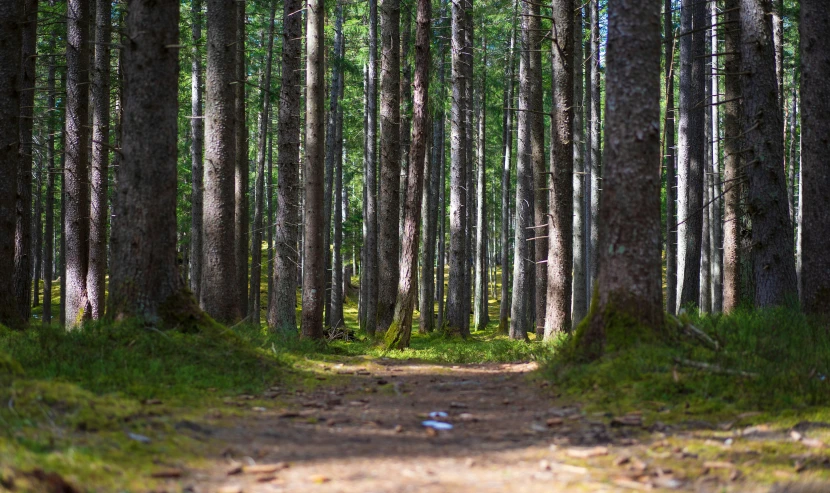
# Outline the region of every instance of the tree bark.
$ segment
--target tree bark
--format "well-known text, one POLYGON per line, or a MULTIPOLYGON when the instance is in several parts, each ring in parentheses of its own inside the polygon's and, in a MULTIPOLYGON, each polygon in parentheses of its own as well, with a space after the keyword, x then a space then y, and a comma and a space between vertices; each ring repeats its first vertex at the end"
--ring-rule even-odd
POLYGON ((799 199, 803 211, 802 244, 802 304, 806 312, 825 315, 830 314, 830 259, 827 255, 827 239, 830 235, 830 217, 826 205, 827 191, 830 187, 830 169, 827 152, 830 135, 830 43, 827 36, 830 20, 825 3, 815 0, 802 0, 800 32, 801 36, 802 103, 802 180, 804 184, 799 199))
POLYGON ((600 221, 600 263, 596 305, 592 317, 577 340, 578 347, 587 359, 597 359, 604 351, 607 330, 625 331, 629 328, 618 325, 621 317, 650 330, 661 331, 663 327, 660 245, 660 176, 657 164, 660 160, 660 132, 658 123, 660 115, 660 0, 617 0, 609 4, 606 139, 606 160, 605 178, 615 186, 604 189, 600 221))
MULTIPOLYGON (((342 102, 337 104, 334 126, 334 145, 333 149, 334 185, 333 197, 334 201, 333 222, 333 248, 332 257, 330 305, 326 312, 327 320, 326 325, 335 328, 345 325, 343 307, 344 302, 343 261, 341 252, 343 240, 343 144, 343 110, 342 102)), ((345 73, 342 68, 344 62, 345 48, 345 41, 343 37, 343 4, 340 0, 337 5, 335 31, 335 64, 339 66, 338 84, 334 87, 339 102, 343 99, 345 73)))
POLYGON ((409 153, 411 142, 411 117, 413 108, 412 91, 412 66, 410 59, 412 28, 413 5, 407 2, 401 5, 400 41, 401 65, 400 92, 400 105, 401 109, 399 133, 400 151, 400 179, 399 194, 401 207, 399 207, 399 238, 403 238, 403 233, 405 210, 405 203, 408 185, 409 153))
POLYGON ((475 164, 474 146, 475 141, 474 130, 474 81, 473 68, 474 64, 473 47, 474 40, 473 9, 473 0, 465 0, 464 27, 464 46, 462 50, 462 70, 465 81, 464 103, 466 118, 464 123, 466 163, 465 184, 465 204, 464 209, 465 217, 464 274, 464 290, 462 298, 464 317, 464 325, 463 334, 469 334, 472 310, 473 287, 474 251, 475 219, 474 213, 476 209, 474 188, 475 164))
POLYGON ((724 150, 724 182, 726 186, 724 193, 723 289, 723 312, 729 313, 739 306, 741 298, 741 191, 743 178, 741 151, 742 146, 741 125, 741 103, 737 100, 741 97, 740 76, 741 67, 740 46, 740 30, 738 22, 740 15, 740 0, 724 0, 723 7, 725 13, 722 20, 730 23, 731 28, 724 31, 724 73, 724 102, 723 106, 724 150))
POLYGON ((590 155, 590 160, 589 217, 588 289, 593 294, 593 285, 597 278, 599 262, 599 213, 601 193, 601 174, 602 170, 601 143, 601 93, 600 52, 601 34, 599 24, 599 0, 590 0, 591 22, 591 57, 590 61, 592 66, 590 81, 591 103, 589 111, 590 139, 591 144, 590 155))
POLYGON ((232 86, 235 100, 234 113, 235 153, 234 201, 235 207, 234 217, 235 255, 237 283, 236 294, 238 298, 236 309, 241 316, 245 314, 248 303, 248 240, 249 218, 248 185, 249 179, 248 136, 246 117, 246 69, 245 40, 246 0, 236 0, 236 13, 231 17, 226 18, 225 22, 235 19, 236 27, 235 38, 231 47, 234 52, 234 82, 232 86))
MULTIPOLYGON (((722 203, 722 189, 720 159, 720 133, 719 96, 720 88, 718 78, 715 70, 718 66, 719 53, 717 28, 713 28, 711 47, 713 69, 710 76, 711 80, 711 113, 712 143, 711 166, 710 172, 712 177, 711 186, 713 218, 710 223, 712 237, 711 242, 712 252, 711 261, 712 273, 711 277, 712 287, 712 313, 720 313, 723 309, 723 226, 722 203)), ((718 23, 717 3, 713 2, 710 4, 712 24, 718 23)))
POLYGON ((92 101, 93 111, 91 185, 92 189, 90 216, 90 236, 89 269, 87 277, 87 286, 93 319, 99 319, 104 316, 107 262, 108 184, 110 117, 110 82, 111 2, 107 0, 97 0, 95 19, 95 46, 92 91, 92 101))
POLYGON ((307 12, 306 51, 307 55, 306 70, 306 122, 305 159, 303 172, 304 188, 304 208, 303 212, 304 236, 304 257, 302 295, 302 318, 301 333, 304 338, 319 339, 323 337, 323 314, 325 295, 325 261, 323 237, 324 218, 323 207, 325 154, 324 61, 324 35, 325 11, 324 0, 307 0, 307 12))
MULTIPOLYGON (((546 323, 548 267, 547 265, 549 240, 552 236, 550 229, 552 223, 549 219, 551 194, 547 189, 552 188, 549 161, 545 155, 545 115, 535 112, 530 124, 531 158, 533 174, 532 183, 534 195, 533 226, 547 225, 547 229, 535 229, 533 235, 540 238, 530 242, 531 258, 535 258, 535 268, 533 275, 535 287, 528 294, 536 300, 532 311, 535 318, 533 332, 543 331, 546 323)), ((529 78, 534 87, 530 104, 527 108, 532 111, 542 111, 544 98, 541 55, 542 35, 537 29, 541 27, 541 22, 532 30, 533 40, 530 50, 529 78)), ((539 6, 534 6, 534 16, 539 14, 539 6)))
POLYGON ((794 225, 796 220, 795 198, 796 176, 796 165, 795 161, 796 137, 799 107, 798 102, 799 87, 796 72, 792 85, 792 98, 789 116, 789 127, 788 131, 789 137, 789 152, 787 152, 785 138, 785 150, 787 161, 786 170, 787 168, 787 180, 788 202, 790 216, 794 225))
POLYGON ((281 82, 278 115, 277 139, 278 155, 277 159, 278 181, 277 216, 275 222, 275 253, 272 298, 269 303, 268 324, 271 330, 285 334, 297 334, 296 297, 297 271, 300 260, 298 252, 299 230, 299 204, 300 198, 299 177, 300 155, 300 119, 302 34, 303 30, 301 10, 303 5, 303 0, 287 0, 283 3, 281 82))
POLYGON ((202 43, 202 0, 193 0, 191 6, 191 15, 193 47, 191 53, 191 119, 190 123, 191 135, 191 217, 190 240, 191 244, 190 261, 190 288, 196 299, 200 298, 203 253, 202 249, 204 174, 203 160, 204 156, 203 80, 202 55, 198 45, 202 43))
MULTIPOLYGON (((439 224, 437 252, 436 291, 437 310, 436 327, 445 328, 445 284, 444 279, 446 256, 446 223, 447 219, 446 196, 446 178, 445 127, 446 119, 442 111, 441 116, 440 137, 437 144, 439 148, 437 152, 439 172, 439 207, 438 218, 439 224)), ((442 96, 444 92, 445 53, 442 53, 441 72, 440 82, 442 86, 442 96)))
POLYGON ((404 232, 402 240, 401 271, 393 322, 386 336, 386 347, 402 349, 408 346, 411 333, 416 287, 417 258, 420 232, 419 215, 421 208, 424 168, 429 126, 428 117, 428 99, 429 87, 431 0, 418 0, 416 22, 414 97, 413 114, 412 143, 410 150, 410 160, 408 186, 406 193, 404 232))
POLYGON ((570 307, 573 324, 577 324, 587 314, 588 296, 586 284, 586 259, 585 236, 586 214, 585 189, 586 185, 585 164, 585 155, 587 151, 584 128, 585 103, 584 94, 584 77, 583 66, 584 62, 583 41, 584 26, 581 6, 575 6, 573 62, 574 109, 573 114, 573 175, 572 179, 573 195, 572 199, 573 217, 572 221, 573 241, 572 245, 573 251, 572 261, 573 269, 572 301, 570 307))
POLYGON ((47 123, 46 155, 47 165, 47 182, 45 204, 44 270, 43 325, 49 325, 52 321, 52 282, 54 278, 54 240, 55 234, 54 215, 55 177, 58 172, 55 166, 55 123, 58 110, 56 103, 55 78, 56 74, 55 59, 55 35, 50 36, 47 79, 47 108, 48 112, 47 123))
POLYGON ((187 291, 178 270, 176 254, 177 134, 178 49, 170 46, 178 43, 179 6, 176 2, 163 5, 147 0, 130 0, 127 6, 129 13, 126 19, 127 42, 124 53, 123 158, 118 172, 119 186, 116 192, 115 213, 117 217, 129 217, 129 221, 118 221, 113 232, 111 282, 108 315, 116 319, 137 317, 151 324, 164 323, 169 325, 181 318, 171 313, 183 311, 189 314, 195 307, 195 301, 187 291))
POLYGON ((510 244, 509 240, 510 226, 510 178, 512 163, 513 141, 513 124, 515 112, 511 107, 514 99, 515 71, 516 22, 518 10, 518 0, 515 0, 513 8, 513 19, 509 44, 508 57, 505 66, 505 95, 503 113, 502 159, 501 194, 501 256, 500 260, 501 272, 501 282, 499 322, 498 333, 508 334, 509 327, 510 299, 509 286, 509 265, 508 261, 510 244))
POLYGON ((666 265, 666 288, 667 292, 666 309, 670 314, 676 314, 677 286, 678 279, 677 266, 677 247, 678 243, 677 228, 677 185, 675 139, 675 110, 674 87, 675 71, 673 62, 675 42, 672 0, 665 0, 664 9, 664 43, 665 53, 664 57, 666 88, 665 150, 664 159, 666 174, 666 235, 665 239, 666 265))
POLYGON ((478 126, 478 159, 476 179, 476 223, 475 260, 474 305, 473 326, 475 330, 484 330, 489 322, 488 305, 487 274, 487 238, 486 177, 486 120, 487 92, 487 50, 486 37, 482 34, 482 46, 483 66, 481 78, 478 126))
POLYGON ((378 326, 379 257, 378 248, 378 225, 377 162, 377 41, 378 35, 377 0, 369 0, 369 38, 367 104, 367 117, 366 176, 365 180, 367 208, 367 217, 363 218, 367 225, 367 232, 364 244, 365 255, 364 270, 364 280, 367 284, 365 294, 365 319, 362 324, 368 336, 374 337, 378 326))
POLYGON ((752 270, 754 274, 754 304, 758 307, 780 305, 794 300, 797 295, 797 286, 794 259, 793 229, 789 216, 783 164, 783 119, 778 97, 773 37, 770 24, 767 20, 763 0, 741 0, 741 39, 742 73, 742 88, 744 109, 743 128, 748 186, 748 201, 747 208, 752 225, 752 270))
POLYGON ((236 102, 233 83, 235 79, 237 28, 235 22, 229 22, 237 16, 236 5, 222 0, 207 0, 207 55, 205 125, 206 142, 203 207, 202 282, 200 292, 200 306, 211 316, 221 322, 232 322, 241 316, 239 303, 236 247, 235 218, 236 132, 234 120, 236 102))

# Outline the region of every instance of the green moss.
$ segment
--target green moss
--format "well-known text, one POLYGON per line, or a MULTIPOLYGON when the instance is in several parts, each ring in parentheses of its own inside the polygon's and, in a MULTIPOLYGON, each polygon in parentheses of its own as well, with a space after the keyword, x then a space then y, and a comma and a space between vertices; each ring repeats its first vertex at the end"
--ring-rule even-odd
POLYGON ((12 377, 24 375, 23 369, 19 363, 6 354, 0 351, 0 381, 3 381, 4 377, 8 379, 8 378, 12 377))

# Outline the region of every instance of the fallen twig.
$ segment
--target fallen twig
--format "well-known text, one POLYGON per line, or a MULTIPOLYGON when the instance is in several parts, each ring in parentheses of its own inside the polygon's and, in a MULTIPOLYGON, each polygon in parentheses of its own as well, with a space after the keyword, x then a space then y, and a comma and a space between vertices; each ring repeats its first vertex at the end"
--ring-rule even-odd
POLYGON ((714 351, 719 352, 721 348, 718 342, 713 339, 700 329, 689 323, 685 323, 681 321, 676 317, 672 315, 668 316, 688 335, 696 339, 714 351))
POLYGON ((674 361, 679 365, 701 369, 714 373, 732 375, 753 378, 758 377, 758 373, 747 372, 739 370, 734 370, 725 368, 712 364, 680 358, 675 358, 674 361))

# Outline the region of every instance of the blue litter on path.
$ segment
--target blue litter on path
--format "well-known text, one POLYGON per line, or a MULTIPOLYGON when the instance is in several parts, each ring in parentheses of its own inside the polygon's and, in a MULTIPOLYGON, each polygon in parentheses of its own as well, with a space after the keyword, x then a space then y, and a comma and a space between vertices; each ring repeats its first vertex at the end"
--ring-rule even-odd
POLYGON ((441 411, 433 411, 428 414, 429 419, 433 419, 448 418, 448 413, 441 411))
POLYGON ((437 430, 449 430, 453 429, 453 425, 448 423, 432 420, 427 420, 422 422, 422 426, 430 428, 437 430))

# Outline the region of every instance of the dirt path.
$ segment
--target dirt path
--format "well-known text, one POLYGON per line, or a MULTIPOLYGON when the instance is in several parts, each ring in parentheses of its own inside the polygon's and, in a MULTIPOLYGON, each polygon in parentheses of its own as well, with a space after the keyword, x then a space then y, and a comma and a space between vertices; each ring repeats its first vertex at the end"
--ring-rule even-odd
POLYGON ((214 456, 209 467, 176 484, 197 492, 383 492, 608 492, 646 490, 703 491, 768 491, 745 483, 738 472, 727 464, 704 466, 702 459, 669 443, 660 431, 642 429, 637 416, 629 416, 612 425, 608 416, 588 416, 578 408, 557 404, 554 390, 527 377, 535 363, 441 366, 382 360, 344 364, 329 363, 320 369, 324 375, 341 375, 334 387, 325 382, 318 391, 276 396, 276 404, 228 427, 213 429, 212 441, 223 445, 224 454, 214 456), (433 410, 447 412, 453 430, 433 432, 421 424, 433 410))

